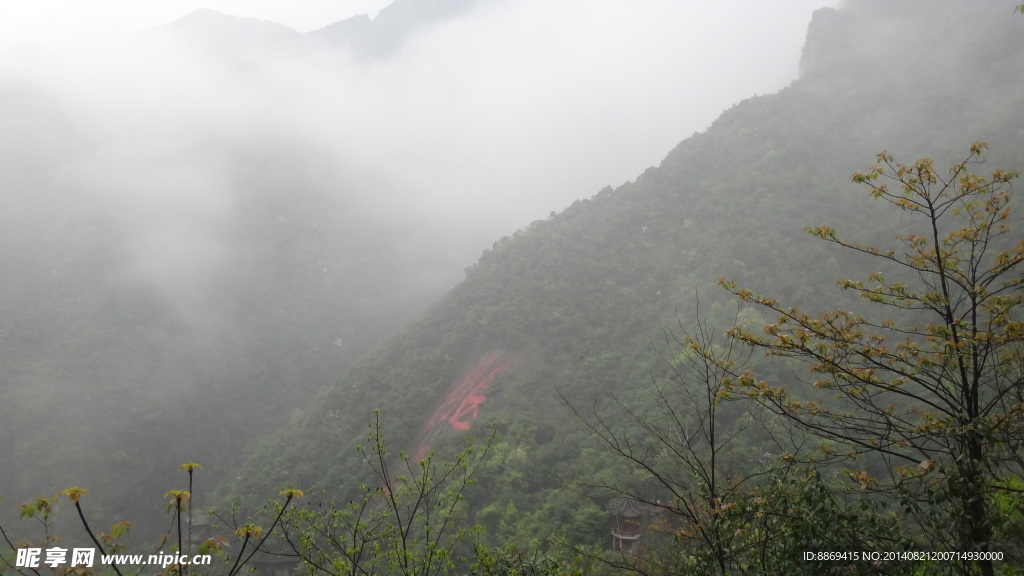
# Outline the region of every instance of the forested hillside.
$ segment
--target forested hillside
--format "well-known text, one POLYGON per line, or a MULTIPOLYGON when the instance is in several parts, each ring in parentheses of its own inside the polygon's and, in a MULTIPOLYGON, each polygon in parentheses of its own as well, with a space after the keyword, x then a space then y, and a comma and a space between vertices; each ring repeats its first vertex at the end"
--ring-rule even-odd
MULTIPOLYGON (((892 2, 857 0, 837 10, 818 10, 807 34, 800 79, 778 93, 753 97, 724 112, 709 129, 685 139, 659 164, 618 188, 607 188, 497 242, 466 270, 466 278, 421 318, 346 371, 253 456, 230 491, 233 497, 252 500, 283 486, 353 487, 367 472, 352 445, 363 441, 372 410, 378 408, 393 447, 413 454, 426 445, 442 449, 466 433, 481 436, 497 429, 499 442, 469 501, 469 520, 484 523, 493 542, 547 547, 551 536, 575 544, 608 545, 610 497, 584 488, 642 477, 629 463, 605 453, 571 409, 623 419, 614 402, 642 411, 658 402, 652 382, 665 382, 680 348, 664 331, 679 335, 702 319, 720 335, 736 322, 734 297, 714 285, 723 277, 811 313, 833 308, 858 311, 869 305, 854 292, 837 289, 839 278, 866 278, 877 262, 808 236, 805 227, 828 224, 851 240, 885 245, 917 225, 908 215, 872 199, 864 187, 850 182, 851 172, 868 170, 883 149, 905 162, 929 156, 941 167, 963 159, 972 141, 991 143, 982 171, 1024 167, 1024 89, 1024 21, 1012 18, 1009 4, 964 2, 892 2)), ((790 364, 767 364, 755 357, 750 366, 762 375, 796 385, 790 364)), ((737 319, 750 330, 774 321, 766 310, 744 309, 737 319)), ((739 452, 779 454, 753 437, 742 437, 739 452)), ((1010 223, 1020 235, 1020 211, 1013 211, 1010 223)), ((687 74, 684 66, 665 74, 687 74)))
MULTIPOLYGON (((133 34, 100 33, 125 15, 81 4, 76 15, 38 12, 40 20, 75 24, 44 42, 15 46, 21 34, 0 39, 0 372, 0 495, 15 503, 73 485, 91 488, 91 503, 101 518, 135 517, 167 489, 167 472, 185 460, 203 462, 207 487, 235 474, 257 440, 275 431, 350 364, 428 308, 463 278, 463 270, 491 241, 610 182, 622 182, 665 151, 681 133, 708 125, 723 106, 758 90, 775 90, 796 75, 796 58, 771 58, 777 50, 794 56, 814 0, 794 2, 781 11, 752 5, 777 20, 776 27, 747 21, 739 28, 750 40, 771 43, 772 50, 742 55, 713 33, 680 36, 670 23, 692 13, 723 23, 728 9, 660 0, 623 12, 616 2, 583 5, 503 0, 395 0, 373 17, 357 17, 303 33, 282 24, 203 9, 133 34), (732 73, 704 91, 690 91, 679 77, 665 78, 657 64, 668 52, 684 52, 707 37, 703 45, 724 46, 718 59, 690 62, 695 71, 730 63, 732 73), (634 89, 633 84, 660 86, 656 91, 634 89)), ((31 11, 4 4, 0 11, 32 33, 31 11)), ((173 7, 160 6, 165 19, 176 17, 173 7)))

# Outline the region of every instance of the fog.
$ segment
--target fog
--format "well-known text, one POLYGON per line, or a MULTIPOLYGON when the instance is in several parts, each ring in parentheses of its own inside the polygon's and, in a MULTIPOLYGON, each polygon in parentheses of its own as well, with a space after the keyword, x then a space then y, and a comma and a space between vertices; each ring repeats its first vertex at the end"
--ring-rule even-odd
POLYGON ((90 0, 86 3, 63 0, 4 0, 0 5, 0 53, 20 45, 44 43, 48 45, 72 42, 94 42, 120 35, 132 34, 169 23, 197 9, 212 9, 227 15, 256 18, 277 22, 301 32, 306 32, 360 14, 374 15, 391 0, 303 0, 286 4, 272 0, 164 0, 160 2, 137 2, 133 0, 90 0))
POLYGON ((143 10, 134 3, 97 3, 93 14, 53 2, 40 4, 55 20, 16 1, 0 4, 4 53, 0 57, 0 198, 2 233, 0 299, 11 313, 3 326, 5 394, 22 404, 6 420, 23 433, 8 435, 0 451, 8 466, 0 485, 28 486, 41 476, 76 484, 87 468, 56 464, 62 474, 24 460, 54 437, 32 433, 41 413, 52 415, 47 434, 73 436, 66 452, 87 461, 91 450, 136 457, 121 435, 98 436, 113 417, 101 409, 69 424, 75 406, 49 402, 72 391, 95 393, 110 410, 142 393, 125 419, 148 417, 146 450, 189 459, 192 449, 233 449, 277 424, 350 361, 438 298, 492 242, 608 185, 617 186, 656 164, 679 140, 708 127, 721 111, 746 98, 778 90, 794 80, 810 13, 828 1, 757 2, 477 0, 446 16, 431 17, 439 2, 405 0, 382 10, 382 2, 344 3, 312 3, 284 14, 281 2, 220 2, 218 12, 187 13, 199 3, 171 2, 143 10), (211 443, 209 426, 182 431, 183 415, 138 410, 149 394, 193 406, 213 405, 211 391, 236 399, 238 390, 263 394, 257 421, 236 434, 245 413, 218 414, 222 433, 211 443), (331 20, 369 12, 371 45, 341 42, 331 20))
POLYGON ((138 210, 149 210, 164 217, 145 221, 135 257, 146 261, 147 246, 158 250, 188 222, 201 230, 189 243, 215 260, 217 223, 245 193, 222 181, 231 159, 210 143, 258 139, 288 148, 296 144, 325 152, 338 173, 340 194, 419 244, 423 230, 452 266, 466 266, 493 240, 597 190, 632 179, 692 132, 702 130, 724 109, 745 98, 781 88, 795 77, 805 28, 819 0, 771 6, 755 2, 561 2, 489 0, 457 17, 413 29, 392 54, 367 58, 273 34, 232 37, 217 28, 229 22, 178 25, 116 41, 64 45, 23 62, 19 72, 57 99, 80 133, 99 146, 65 170, 68 177, 99 193, 113 215, 138 223, 138 210), (200 241, 208 234, 210 251, 200 241))

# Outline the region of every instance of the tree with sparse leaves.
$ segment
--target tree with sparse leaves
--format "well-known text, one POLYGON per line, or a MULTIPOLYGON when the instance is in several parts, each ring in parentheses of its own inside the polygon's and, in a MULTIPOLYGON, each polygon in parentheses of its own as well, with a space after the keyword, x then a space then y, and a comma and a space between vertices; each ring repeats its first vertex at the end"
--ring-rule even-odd
POLYGON ((736 569, 745 553, 744 530, 749 518, 736 518, 756 479, 766 471, 738 464, 751 458, 748 450, 736 450, 738 440, 759 422, 730 400, 732 388, 723 376, 744 361, 734 356, 735 341, 716 342, 714 329, 699 319, 694 331, 683 330, 682 338, 666 331, 666 341, 673 357, 662 356, 667 374, 652 376, 651 382, 656 400, 653 410, 639 411, 617 401, 613 413, 602 413, 596 404, 592 415, 583 414, 564 397, 565 402, 584 425, 610 452, 631 464, 645 481, 637 485, 600 485, 617 497, 635 501, 654 512, 648 530, 670 534, 673 544, 663 551, 647 543, 641 555, 624 551, 605 559, 615 568, 649 575, 673 573, 681 569, 698 574, 727 574, 736 569))
POLYGON ((994 574, 999 553, 1011 563, 1020 563, 1020 518, 1000 511, 1022 508, 1020 485, 1024 423, 1024 310, 1022 306, 1024 240, 1010 228, 1011 184, 1021 173, 999 169, 984 177, 971 171, 984 160, 986 143, 973 143, 966 158, 941 175, 930 158, 905 165, 883 152, 871 171, 853 174, 853 181, 868 186, 873 197, 890 203, 907 214, 906 225, 918 227, 899 236, 891 250, 848 241, 827 225, 807 229, 809 234, 871 258, 880 267, 865 280, 840 280, 839 287, 855 292, 885 314, 864 316, 838 309, 813 316, 725 280, 719 282, 742 300, 760 305, 779 316, 759 334, 735 327, 731 335, 771 356, 795 359, 806 364, 811 376, 790 387, 758 380, 751 373, 733 374, 752 397, 790 421, 821 437, 825 455, 852 459, 848 474, 855 489, 893 498, 930 549, 973 553, 952 563, 959 574, 994 574))
MULTIPOLYGON (((269 502, 255 519, 235 517, 236 507, 224 514, 212 513, 227 534, 232 529, 237 539, 233 546, 225 536, 210 537, 193 550, 192 484, 194 471, 203 467, 193 462, 180 466, 188 475, 188 488, 165 492, 172 525, 152 551, 168 549, 183 556, 217 554, 223 558, 217 567, 172 564, 164 569, 161 576, 200 576, 213 573, 235 576, 248 570, 257 554, 289 560, 303 573, 368 576, 373 575, 438 576, 475 565, 486 573, 502 573, 494 568, 516 558, 508 550, 493 555, 480 545, 473 547, 465 538, 470 531, 464 523, 464 495, 491 446, 493 436, 479 449, 469 438, 464 449, 448 462, 436 458, 432 452, 418 459, 404 453, 392 454, 387 446, 376 411, 367 447, 357 448, 378 484, 360 486, 360 496, 341 504, 329 494, 323 501, 311 495, 301 507, 296 501, 305 496, 299 489, 281 489, 282 500, 269 502)), ((85 531, 98 551, 96 572, 101 571, 99 560, 111 554, 128 554, 119 538, 128 532, 131 523, 117 522, 110 532, 94 533, 80 503, 87 490, 76 487, 64 490, 53 498, 42 497, 20 506, 22 517, 39 521, 43 534, 36 540, 18 540, 0 524, 0 537, 9 550, 0 552, 0 575, 42 576, 44 568, 18 565, 14 558, 20 548, 48 548, 60 539, 50 531, 57 500, 64 495, 73 503, 85 531)), ((121 576, 125 567, 110 562, 109 569, 121 576)), ((86 566, 70 567, 65 571, 86 574, 86 566)), ((61 567, 45 570, 55 575, 63 573, 61 567)), ((141 574, 145 566, 137 566, 131 574, 141 574)))
MULTIPOLYGON (((693 329, 680 328, 682 337, 665 332, 670 356, 660 354, 667 369, 661 374, 652 374, 653 408, 639 411, 618 401, 612 413, 603 413, 596 405, 593 415, 584 414, 565 401, 592 434, 636 471, 617 484, 596 486, 620 498, 625 497, 652 511, 643 529, 648 533, 640 552, 621 551, 604 553, 601 560, 616 571, 651 576, 681 573, 711 575, 746 574, 821 574, 834 568, 835 560, 804 560, 802 553, 813 548, 828 550, 904 550, 907 546, 895 520, 874 503, 834 492, 825 478, 805 456, 814 448, 812 436, 783 422, 773 421, 764 409, 738 393, 736 374, 748 364, 749 354, 735 339, 716 337, 714 329, 699 317, 693 329)), ((852 566, 845 574, 904 574, 897 564, 877 566, 865 562, 852 566)), ((734 321, 742 319, 739 308, 734 321)))
MULTIPOLYGON (((130 532, 133 523, 125 521, 115 522, 109 532, 94 532, 81 503, 88 491, 77 486, 63 490, 53 497, 39 496, 32 502, 19 504, 20 518, 37 521, 43 533, 36 539, 15 539, 11 533, 0 524, 0 535, 10 551, 0 553, 0 575, 42 576, 44 572, 55 575, 69 573, 81 575, 103 573, 106 565, 116 576, 123 576, 128 567, 118 563, 136 555, 128 552, 122 538, 130 532), (22 551, 33 548, 49 549, 61 541, 61 537, 51 532, 59 499, 65 496, 73 504, 82 527, 95 547, 92 565, 74 564, 64 558, 51 565, 26 565, 11 560, 22 551), (104 559, 109 557, 114 559, 105 565, 104 559)), ((197 555, 222 555, 226 576, 235 576, 265 547, 265 541, 261 540, 262 527, 250 522, 235 531, 241 541, 233 561, 224 549, 230 546, 226 538, 217 536, 204 540, 193 550, 192 534, 193 518, 191 503, 192 496, 193 472, 203 467, 196 463, 187 463, 179 467, 188 474, 188 490, 169 490, 163 497, 168 498, 167 511, 171 516, 171 528, 176 527, 176 544, 172 542, 170 529, 151 550, 138 558, 146 558, 157 551, 163 556, 165 547, 185 559, 197 555), (187 531, 188 539, 183 539, 183 530, 187 531)), ((274 516, 270 532, 274 530, 295 499, 303 495, 299 490, 283 490, 284 502, 265 514, 274 516)), ((164 576, 185 576, 196 573, 191 565, 173 563, 162 567, 164 576)), ((146 569, 146 563, 134 565, 130 574, 139 575, 146 569)), ((199 573, 206 574, 210 570, 203 567, 199 573)))
POLYGON ((465 448, 452 459, 441 461, 431 452, 419 459, 402 452, 393 455, 386 445, 378 414, 375 410, 375 421, 370 425, 369 446, 356 448, 372 471, 377 485, 362 485, 359 496, 342 503, 325 493, 325 498, 288 512, 275 536, 279 541, 277 554, 294 558, 302 563, 303 571, 334 576, 370 576, 374 575, 431 576, 448 574, 455 570, 457 563, 466 564, 467 558, 457 558, 456 549, 468 533, 464 520, 464 496, 493 441, 493 434, 479 450, 468 438, 465 448))

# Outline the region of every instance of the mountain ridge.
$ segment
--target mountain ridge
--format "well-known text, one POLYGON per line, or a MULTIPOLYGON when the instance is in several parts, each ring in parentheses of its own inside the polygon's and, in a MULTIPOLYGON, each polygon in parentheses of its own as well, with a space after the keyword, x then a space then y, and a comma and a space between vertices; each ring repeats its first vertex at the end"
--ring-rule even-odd
POLYGON ((485 0, 430 1, 418 0, 395 0, 379 11, 376 17, 371 18, 366 14, 359 14, 304 33, 299 32, 285 25, 263 19, 230 15, 206 8, 197 9, 176 20, 157 29, 159 31, 174 31, 210 49, 269 48, 297 50, 308 44, 348 50, 364 58, 382 58, 392 54, 411 36, 426 28, 468 13, 480 5, 485 0))

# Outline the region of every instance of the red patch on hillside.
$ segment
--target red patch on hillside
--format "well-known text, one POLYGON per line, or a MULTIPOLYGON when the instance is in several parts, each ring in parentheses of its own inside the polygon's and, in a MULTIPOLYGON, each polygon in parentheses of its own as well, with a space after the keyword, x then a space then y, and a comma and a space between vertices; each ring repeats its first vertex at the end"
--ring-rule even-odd
POLYGON ((444 402, 435 412, 423 430, 423 434, 427 434, 437 425, 441 422, 447 422, 454 430, 468 430, 470 426, 470 421, 478 416, 479 406, 486 401, 485 391, 490 383, 496 376, 510 367, 514 360, 510 359, 502 360, 500 352, 492 351, 479 361, 469 374, 458 383, 447 396, 444 402))
POLYGON ((483 357, 465 377, 455 384, 441 405, 430 418, 419 437, 419 447, 410 458, 413 463, 417 463, 428 455, 430 448, 428 441, 436 431, 435 427, 444 421, 454 430, 469 430, 471 421, 478 416, 479 408, 487 399, 484 393, 495 377, 506 370, 514 363, 515 359, 502 359, 503 353, 496 351, 492 351, 483 357))

